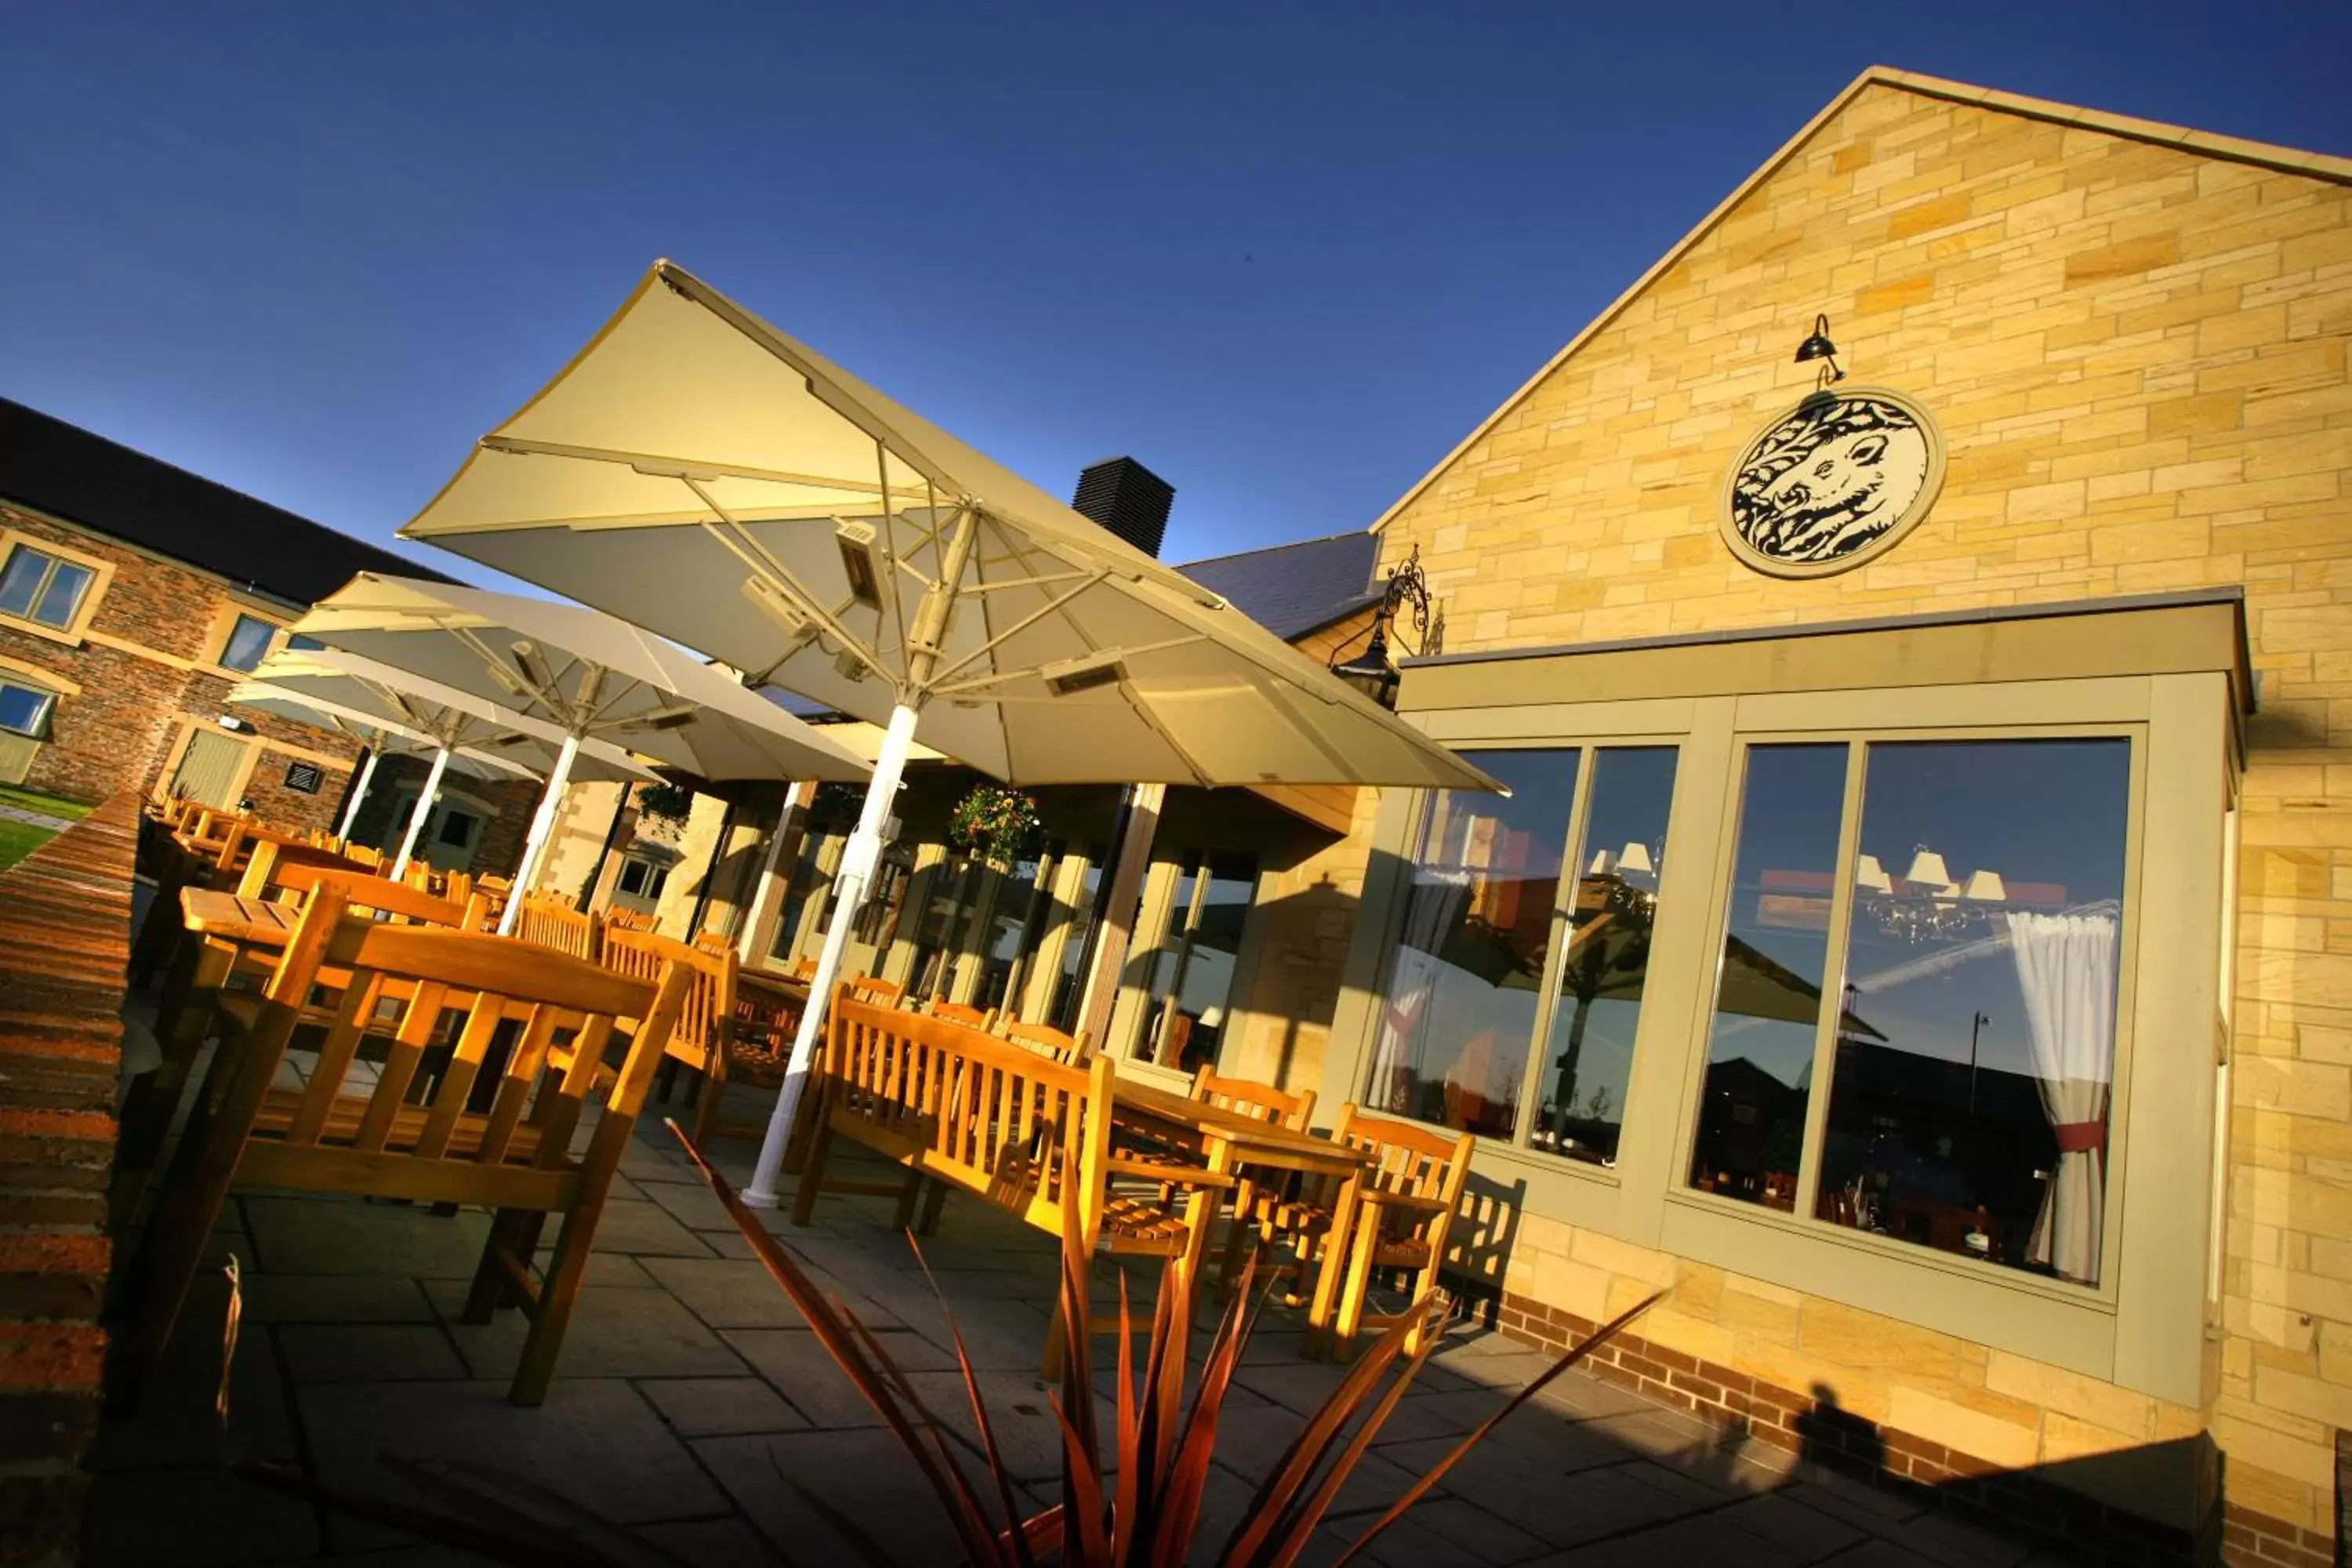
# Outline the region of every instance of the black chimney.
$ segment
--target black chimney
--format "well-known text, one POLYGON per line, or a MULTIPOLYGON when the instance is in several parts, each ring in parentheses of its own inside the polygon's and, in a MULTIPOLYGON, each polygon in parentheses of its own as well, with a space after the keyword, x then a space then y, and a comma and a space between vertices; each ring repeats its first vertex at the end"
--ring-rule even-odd
POLYGON ((1097 463, 1082 470, 1071 505, 1075 510, 1143 552, 1158 558, 1175 492, 1172 487, 1133 458, 1122 456, 1097 463))

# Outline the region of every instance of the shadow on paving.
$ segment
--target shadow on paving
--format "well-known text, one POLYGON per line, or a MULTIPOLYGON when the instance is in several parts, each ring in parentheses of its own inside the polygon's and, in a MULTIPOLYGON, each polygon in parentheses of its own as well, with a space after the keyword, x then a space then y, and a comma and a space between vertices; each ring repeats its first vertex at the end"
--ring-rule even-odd
MULTIPOLYGON (((330 1486, 407 1497, 376 1456, 465 1460, 504 1468, 630 1526, 682 1561, 719 1568, 847 1563, 856 1557, 782 1478, 829 1498, 908 1568, 958 1560, 940 1507, 657 1124, 643 1127, 616 1186, 549 1401, 536 1411, 509 1406, 504 1391, 523 1336, 516 1313, 479 1327, 455 1321, 486 1231, 484 1215, 245 1191, 226 1210, 213 1256, 240 1259, 247 1303, 226 1440, 212 1422, 226 1281, 207 1269, 145 1408, 102 1436, 89 1561, 99 1568, 187 1568, 260 1563, 405 1568, 481 1562, 257 1489, 226 1472, 223 1455, 280 1458, 330 1486)), ((1507 1423, 1360 1560, 1415 1568, 1506 1563, 1993 1568, 2064 1561, 1680 1415, 1612 1385, 1572 1373, 1507 1423)), ((1056 1280, 1053 1242, 972 1202, 952 1199, 925 1254, 952 1304, 1024 1506, 1046 1506, 1057 1490, 1058 1436, 1037 1367, 1056 1280)), ((817 1279, 871 1327, 981 1468, 946 1323, 883 1199, 827 1198, 808 1228, 776 1227, 817 1279)), ((1422 1374, 1346 1489, 1306 1561, 1323 1564, 1549 1359, 1493 1334, 1457 1330, 1422 1374)), ((1343 1373, 1298 1357, 1298 1316, 1269 1311, 1248 1350, 1223 1421, 1193 1561, 1210 1562, 1262 1478, 1343 1373)), ((748 1175, 748 1144, 722 1151, 730 1179, 748 1175)), ((1143 1310, 1150 1276, 1135 1272, 1129 1285, 1143 1310)))

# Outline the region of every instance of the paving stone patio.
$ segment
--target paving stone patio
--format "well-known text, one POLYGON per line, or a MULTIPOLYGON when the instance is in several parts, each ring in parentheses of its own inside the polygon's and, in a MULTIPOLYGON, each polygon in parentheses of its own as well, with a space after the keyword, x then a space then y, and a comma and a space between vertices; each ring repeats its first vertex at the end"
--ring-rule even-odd
MULTIPOLYGON (((103 1433, 93 1514, 98 1568, 192 1568, 259 1563, 397 1568, 481 1562, 258 1489, 227 1474, 222 1455, 286 1459, 327 1483, 406 1498, 377 1455, 478 1460, 525 1476, 626 1525, 684 1563, 727 1568, 857 1561, 782 1476, 833 1500, 909 1568, 958 1560, 940 1510, 659 1126, 648 1118, 625 1167, 547 1405, 520 1411, 503 1398, 523 1331, 515 1313, 485 1327, 455 1321, 488 1223, 482 1215, 255 1192, 236 1195, 215 1240, 244 1269, 246 1318, 232 1382, 236 1407, 226 1440, 211 1419, 226 1281, 208 1273, 185 1316, 165 1374, 140 1415, 103 1433)), ((1988 1568, 2064 1561, 1696 1422, 1612 1385, 1572 1373, 1520 1412, 1366 1554, 1376 1564, 1728 1564, 1988 1568)), ((957 1313, 1012 1471, 1041 1506, 1056 1487, 1056 1434, 1036 1370, 1055 1279, 1052 1244, 977 1204, 954 1200, 926 1253, 957 1313)), ((806 1230, 775 1221, 792 1249, 875 1330, 931 1404, 978 1454, 946 1325, 882 1199, 830 1198, 806 1230)), ((1307 1557, 1328 1563, 1392 1497, 1547 1363, 1495 1334, 1458 1328, 1399 1407, 1307 1557)), ((1224 1420, 1196 1560, 1206 1562, 1268 1467, 1342 1373, 1300 1357, 1297 1319, 1270 1314, 1251 1347, 1224 1420)), ((751 1151, 730 1144, 723 1152, 740 1181, 751 1151)))

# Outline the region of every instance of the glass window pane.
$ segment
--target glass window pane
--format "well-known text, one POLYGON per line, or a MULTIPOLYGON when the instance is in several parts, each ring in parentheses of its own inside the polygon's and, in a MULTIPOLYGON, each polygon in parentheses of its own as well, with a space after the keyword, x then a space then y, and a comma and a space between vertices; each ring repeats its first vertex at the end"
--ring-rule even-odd
POLYGON ((1756 745, 1748 752, 1727 922, 1690 1180, 1698 1188, 1788 1211, 1794 1205, 1827 953, 1847 760, 1844 744, 1756 745))
POLYGON ((19 544, 13 548, 5 567, 0 569, 0 613, 28 618, 52 558, 19 544))
POLYGON ((1254 859, 1219 859, 1185 874, 1167 942, 1154 968, 1151 1019, 1155 1036, 1151 1059, 1189 1072, 1217 1059, 1240 951, 1243 928, 1255 895, 1256 870, 1254 859), (1189 918, 1193 922, 1188 931, 1181 925, 1189 918))
POLYGON ((1053 1026, 1067 1030, 1076 1027, 1076 1014, 1081 1003, 1080 978, 1089 953, 1106 849, 1096 846, 1081 875, 1076 905, 1065 915, 1067 931, 1061 955, 1061 969, 1047 1019, 1053 1026))
POLYGON ((52 569, 47 584, 41 594, 32 612, 31 619, 61 630, 71 626, 85 590, 94 575, 88 568, 59 561, 52 569))
POLYGON ((1873 744, 1867 761, 1846 974, 1849 1014, 1839 1034, 1817 1204, 1820 1218, 2089 1285, 2098 1279, 2129 779, 2129 741, 2114 739, 1873 744))
POLYGON ((239 616, 230 633, 219 662, 225 667, 243 671, 253 670, 268 653, 270 640, 278 628, 270 623, 250 616, 239 616))
POLYGON ((1538 1068, 1540 1100, 1530 1135, 1530 1146, 1606 1165, 1615 1164, 1656 908, 1678 752, 1671 747, 1603 749, 1597 752, 1571 925, 1545 1058, 1538 1068))
POLYGON ((1471 761, 1514 792, 1507 800, 1483 794, 1441 792, 1431 801, 1413 855, 1414 873, 1383 1002, 1365 1098, 1376 1109, 1488 1136, 1511 1137, 1536 1018, 1579 763, 1575 751, 1507 751, 1468 754, 1471 761))
POLYGON ((0 684, 0 728, 37 739, 46 739, 46 718, 51 699, 48 694, 14 684, 0 684))

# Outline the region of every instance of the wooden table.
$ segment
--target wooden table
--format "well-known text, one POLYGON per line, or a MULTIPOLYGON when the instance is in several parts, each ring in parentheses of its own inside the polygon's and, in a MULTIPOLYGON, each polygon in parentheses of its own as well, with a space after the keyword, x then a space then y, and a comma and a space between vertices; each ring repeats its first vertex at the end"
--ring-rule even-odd
MULTIPOLYGON (((1205 1167, 1243 1176, 1250 1170, 1293 1172, 1335 1179, 1341 1183, 1325 1244, 1327 1265, 1318 1271, 1302 1354, 1319 1354, 1333 1311, 1348 1237, 1363 1180, 1375 1163, 1367 1152, 1151 1085, 1132 1075, 1119 1075, 1113 1085, 1117 1125, 1192 1154, 1205 1167)), ((1235 1190, 1234 1225, 1243 1225, 1252 1193, 1247 1180, 1235 1190)), ((1238 1256, 1239 1230, 1226 1247, 1226 1275, 1238 1256)))

